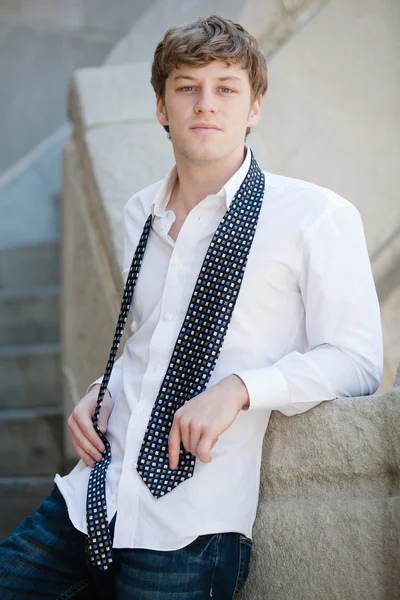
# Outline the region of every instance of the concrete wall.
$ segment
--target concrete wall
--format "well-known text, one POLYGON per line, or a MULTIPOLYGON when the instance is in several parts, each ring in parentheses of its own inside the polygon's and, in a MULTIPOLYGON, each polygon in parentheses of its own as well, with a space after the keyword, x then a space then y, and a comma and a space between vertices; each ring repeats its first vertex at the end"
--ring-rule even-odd
POLYGON ((254 533, 254 551, 250 576, 241 597, 250 600, 398 600, 400 593, 400 387, 384 394, 324 403, 304 414, 288 418, 276 412, 272 415, 264 442, 259 504, 254 533))
POLYGON ((398 57, 400 53, 400 6, 397 0, 331 0, 300 30, 275 51, 269 62, 269 89, 265 97, 260 133, 267 148, 271 171, 308 180, 333 189, 356 205, 363 217, 370 255, 374 254, 400 224, 400 202, 396 201, 398 197, 398 167, 400 163, 400 79, 398 73, 398 57))
POLYGON ((80 67, 101 65, 113 47, 145 10, 149 9, 153 0, 115 0, 111 3, 105 0, 0 0, 0 79, 1 83, 0 106, 0 136, 2 140, 0 147, 0 174, 9 168, 65 123, 65 91, 73 70, 80 67))

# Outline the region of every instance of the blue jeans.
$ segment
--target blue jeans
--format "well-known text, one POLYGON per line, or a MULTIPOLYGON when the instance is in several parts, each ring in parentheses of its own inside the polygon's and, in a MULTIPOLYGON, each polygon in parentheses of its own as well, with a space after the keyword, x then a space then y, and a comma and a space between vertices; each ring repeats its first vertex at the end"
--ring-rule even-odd
MULTIPOLYGON (((71 598, 79 600, 202 600, 211 597, 215 600, 229 600, 235 597, 244 584, 248 574, 252 543, 250 539, 239 533, 219 533, 200 536, 186 547, 175 551, 159 551, 139 549, 114 549, 114 567, 110 574, 105 575, 90 568, 85 553, 85 535, 74 528, 69 518, 65 501, 55 484, 52 491, 42 502, 34 514, 26 518, 0 545, 0 600, 66 600, 71 598)), ((113 535, 115 516, 110 524, 110 530, 113 535)))

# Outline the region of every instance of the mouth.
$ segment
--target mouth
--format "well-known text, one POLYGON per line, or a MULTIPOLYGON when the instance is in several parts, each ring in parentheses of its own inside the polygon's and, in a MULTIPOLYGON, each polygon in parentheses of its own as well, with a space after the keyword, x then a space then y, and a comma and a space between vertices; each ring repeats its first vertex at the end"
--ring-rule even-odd
POLYGON ((216 125, 208 123, 197 123, 190 128, 190 130, 199 133, 203 133, 210 134, 215 133, 221 131, 221 129, 216 125))

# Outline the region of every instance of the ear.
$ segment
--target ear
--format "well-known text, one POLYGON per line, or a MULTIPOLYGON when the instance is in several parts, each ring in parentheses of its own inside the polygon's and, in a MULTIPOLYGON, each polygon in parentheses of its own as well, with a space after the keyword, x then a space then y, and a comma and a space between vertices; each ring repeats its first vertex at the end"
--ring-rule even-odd
POLYGON ((160 124, 164 126, 168 126, 168 121, 167 112, 163 101, 160 96, 156 96, 156 112, 157 118, 160 124))
POLYGON ((257 124, 259 120, 261 115, 262 103, 263 98, 261 94, 254 100, 254 101, 251 105, 247 123, 247 127, 252 127, 257 124))

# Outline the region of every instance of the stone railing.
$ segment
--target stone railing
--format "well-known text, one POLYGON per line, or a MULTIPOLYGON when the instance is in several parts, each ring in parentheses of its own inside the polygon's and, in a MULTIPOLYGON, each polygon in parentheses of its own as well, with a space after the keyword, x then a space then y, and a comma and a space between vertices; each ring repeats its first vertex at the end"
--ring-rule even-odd
POLYGON ((272 414, 264 441, 259 504, 254 531, 254 549, 251 572, 242 597, 251 600, 399 600, 400 594, 400 366, 394 388, 384 394, 325 402, 308 412, 288 418, 277 412, 272 414))
MULTIPOLYGON (((250 577, 241 596, 250 600, 394 600, 400 598, 399 526, 400 522, 399 458, 400 390, 398 386, 381 395, 326 402, 304 414, 288 418, 276 412, 272 416, 264 442, 259 508, 254 531, 255 544, 250 577)), ((89 384, 104 370, 117 318, 122 289, 122 207, 136 190, 162 177, 173 162, 171 146, 154 117, 154 99, 147 84, 148 64, 76 71, 71 85, 69 105, 75 132, 64 154, 62 355, 66 418, 89 384)), ((263 155, 262 145, 252 132, 249 142, 258 157, 263 155)), ((76 462, 75 450, 70 445, 66 451, 72 465, 76 462)))

